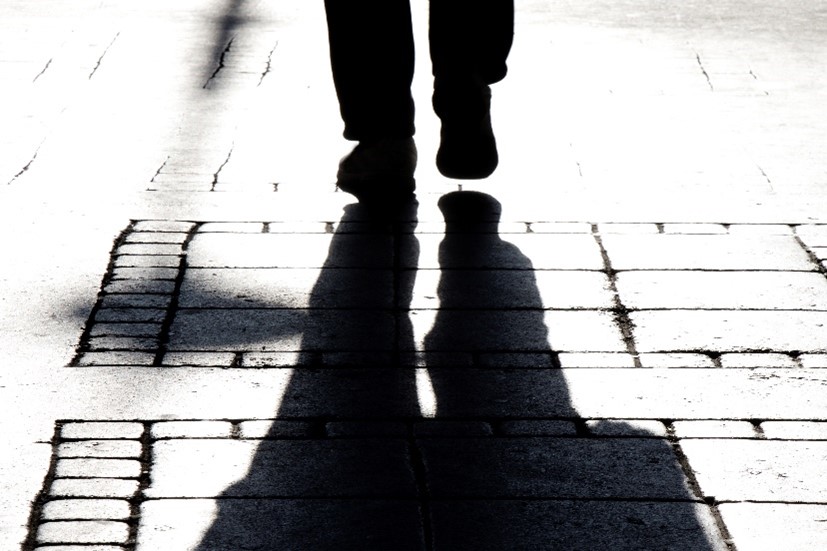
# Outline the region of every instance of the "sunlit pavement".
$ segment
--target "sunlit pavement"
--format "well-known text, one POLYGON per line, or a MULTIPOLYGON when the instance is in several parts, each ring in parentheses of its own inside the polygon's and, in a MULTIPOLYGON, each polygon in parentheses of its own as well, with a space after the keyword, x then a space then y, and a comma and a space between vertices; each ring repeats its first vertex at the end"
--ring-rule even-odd
POLYGON ((442 178, 433 166, 440 126, 430 110, 425 6, 417 2, 417 203, 388 220, 378 220, 333 184, 337 160, 347 152, 329 73, 324 18, 320 1, 86 2, 13 2, 1 7, 0 76, 4 96, 0 112, 0 339, 0 549, 88 550, 387 549, 578 549, 809 550, 827 548, 827 167, 825 163, 827 12, 814 2, 735 1, 699 3, 518 1, 516 37, 508 79, 494 87, 493 119, 501 155, 500 169, 488 180, 463 183, 442 178))

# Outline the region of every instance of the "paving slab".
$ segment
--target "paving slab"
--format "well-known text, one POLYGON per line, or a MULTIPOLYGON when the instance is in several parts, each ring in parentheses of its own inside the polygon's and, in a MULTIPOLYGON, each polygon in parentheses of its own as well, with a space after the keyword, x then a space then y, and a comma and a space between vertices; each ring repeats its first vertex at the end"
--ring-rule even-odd
POLYGON ((827 529, 824 524, 827 517, 827 506, 822 504, 758 503, 735 503, 720 505, 721 514, 736 547, 748 551, 764 549, 782 548, 792 551, 804 551, 821 548, 827 545, 827 529))

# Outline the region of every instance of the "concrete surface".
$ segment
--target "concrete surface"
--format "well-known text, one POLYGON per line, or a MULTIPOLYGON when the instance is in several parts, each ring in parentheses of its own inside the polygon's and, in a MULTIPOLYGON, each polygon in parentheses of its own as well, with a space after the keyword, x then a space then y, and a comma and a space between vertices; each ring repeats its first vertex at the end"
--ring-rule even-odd
POLYGON ((0 235, 0 549, 66 551, 293 549, 575 549, 812 550, 827 547, 827 398, 827 229, 826 102, 827 10, 813 2, 746 1, 655 3, 640 0, 564 2, 517 0, 516 38, 508 78, 494 87, 493 117, 502 163, 492 178, 478 182, 447 181, 432 166, 440 126, 430 110, 425 3, 413 7, 417 46, 417 202, 392 220, 378 220, 333 185, 337 161, 347 151, 329 71, 322 3, 292 0, 14 2, 0 7, 0 235), (480 200, 490 209, 478 223, 458 223, 454 209, 480 200))

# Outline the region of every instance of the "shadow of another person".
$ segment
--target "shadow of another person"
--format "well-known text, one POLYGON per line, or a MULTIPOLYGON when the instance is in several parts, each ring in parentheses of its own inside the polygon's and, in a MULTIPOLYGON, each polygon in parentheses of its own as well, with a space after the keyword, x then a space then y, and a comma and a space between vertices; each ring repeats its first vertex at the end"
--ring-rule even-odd
MULTIPOLYGON (((439 250, 440 278, 438 288, 439 306, 434 325, 423 341, 436 404, 435 418, 451 427, 417 438, 427 483, 432 548, 450 550, 556 549, 687 549, 706 551, 726 549, 706 505, 695 498, 667 439, 616 420, 587 424, 572 406, 564 374, 553 355, 554 327, 548 327, 531 260, 497 233, 501 207, 493 197, 475 192, 458 192, 444 196, 439 204, 446 221, 446 233, 439 250), (443 358, 473 357, 472 365, 456 366, 443 358)), ((548 255, 567 253, 550 249, 548 255)))

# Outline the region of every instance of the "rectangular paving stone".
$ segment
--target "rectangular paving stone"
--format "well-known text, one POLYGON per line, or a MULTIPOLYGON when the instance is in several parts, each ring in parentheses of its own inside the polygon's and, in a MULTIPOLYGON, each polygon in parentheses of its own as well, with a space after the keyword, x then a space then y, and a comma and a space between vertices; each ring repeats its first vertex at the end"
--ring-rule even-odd
POLYGON ((418 444, 422 450, 429 485, 434 499, 471 497, 478 498, 650 498, 689 500, 691 496, 684 477, 670 447, 664 440, 649 438, 597 439, 579 438, 517 437, 504 439, 503 438, 423 439, 418 444))
POLYGON ((533 352, 553 350, 563 352, 626 352, 626 347, 610 313, 598 311, 545 311, 505 310, 455 310, 443 311, 415 310, 410 312, 415 339, 424 339, 417 344, 418 349, 439 352, 448 351, 511 352, 533 352))
POLYGON ((224 421, 160 421, 152 424, 150 434, 153 439, 176 438, 228 438, 232 436, 233 430, 232 422, 224 421))
POLYGON ((183 253, 182 248, 180 244, 160 243, 126 243, 119 246, 115 254, 119 256, 123 255, 154 256, 175 256, 183 253))
POLYGON ((133 323, 99 323, 92 326, 91 337, 108 336, 145 337, 151 337, 159 335, 161 330, 161 324, 133 323))
MULTIPOLYGON (((569 222, 534 222, 530 224, 530 233, 558 233, 590 234, 592 230, 591 224, 587 223, 569 222)), ((498 233, 504 233, 501 226, 498 233)), ((516 233, 523 233, 521 232, 513 232, 516 233)))
POLYGON ((102 337, 90 337, 89 344, 90 351, 113 351, 117 350, 132 351, 148 351, 157 349, 159 345, 159 338, 151 337, 131 337, 106 336, 102 337))
POLYGON ((127 548, 117 545, 84 545, 80 547, 76 545, 50 545, 46 546, 39 546, 35 548, 35 551, 123 551, 127 548))
POLYGON ((148 255, 116 255, 114 263, 114 268, 178 268, 181 263, 181 254, 172 256, 148 255))
POLYGON ((261 352, 286 352, 298 350, 389 350, 393 348, 394 324, 391 313, 371 310, 357 311, 314 311, 310 313, 294 310, 264 310, 227 309, 223 310, 179 310, 170 331, 170 350, 191 351, 222 351, 255 350, 261 352))
POLYGON ((827 225, 800 225, 795 228, 796 234, 810 246, 813 247, 821 246, 822 247, 827 246, 827 225))
POLYGON ((113 521, 96 520, 92 521, 73 521, 45 522, 38 527, 36 539, 38 544, 59 543, 92 544, 97 543, 127 543, 129 532, 128 526, 125 522, 113 521))
POLYGON ((194 499, 185 500, 166 499, 146 501, 142 504, 136 551, 152 551, 172 549, 192 549, 201 546, 212 551, 238 551, 240 542, 249 549, 305 549, 320 550, 351 549, 383 551, 387 550, 414 551, 424 548, 424 539, 421 528, 421 516, 416 501, 409 500, 361 499, 357 500, 315 499, 220 499, 216 500, 194 499))
POLYGON ((164 440, 153 443, 152 483, 145 493, 149 498, 195 497, 330 497, 352 497, 415 496, 415 487, 405 441, 391 439, 335 440, 164 440))
POLYGON ((721 224, 707 224, 703 223, 691 224, 686 224, 668 223, 663 225, 663 233, 668 234, 699 235, 723 235, 728 233, 727 228, 721 224))
POLYGON ((57 451, 57 456, 61 458, 78 457, 124 458, 136 458, 140 457, 142 449, 141 444, 138 440, 81 440, 83 441, 65 442, 59 444, 57 451))
POLYGON ((652 437, 665 438, 667 434, 666 428, 662 422, 653 420, 635 420, 626 419, 622 420, 590 420, 586 421, 586 425, 590 433, 595 436, 610 437, 652 437))
POLYGON ((644 234, 656 234, 660 233, 656 224, 650 223, 602 223, 598 225, 598 232, 601 234, 631 234, 635 235, 644 234))
POLYGON ((624 353, 559 353, 558 358, 561 367, 566 368, 635 368, 634 356, 624 353))
POLYGON ((370 421, 366 422, 350 421, 335 421, 326 423, 325 428, 326 435, 330 437, 338 438, 390 437, 403 438, 407 437, 409 433, 408 425, 402 422, 386 421, 370 421))
POLYGON ((132 281, 137 280, 175 280, 179 272, 177 268, 116 268, 112 273, 113 281, 128 280, 132 281))
POLYGON ((791 356, 783 354, 766 353, 758 354, 729 353, 721 355, 720 359, 722 367, 727 368, 795 368, 799 367, 796 362, 791 356))
POLYGON ((799 357, 803 367, 808 368, 827 368, 827 354, 804 354, 799 357))
POLYGON ((446 421, 433 419, 416 423, 413 428, 414 434, 418 437, 450 437, 489 436, 493 434, 492 428, 489 423, 482 421, 446 421))
MULTIPOLYGON (((128 303, 123 304, 123 308, 119 305, 111 304, 111 300, 117 300, 114 295, 110 295, 104 298, 104 306, 95 315, 95 323, 102 323, 108 322, 119 323, 159 323, 163 322, 166 316, 166 310, 159 308, 158 306, 166 307, 169 303, 169 297, 158 297, 158 301, 137 304, 133 305, 128 303)), ((121 295, 120 297, 126 300, 127 295, 121 295)), ((143 297, 148 295, 137 295, 143 297)))
POLYGON ((198 230, 199 234, 212 233, 250 233, 254 234, 259 233, 263 233, 264 227, 264 223, 254 222, 210 222, 200 226, 198 230))
POLYGON ((188 252, 188 262, 190 267, 261 268, 311 268, 328 267, 390 269, 393 265, 393 247, 390 235, 372 234, 350 234, 336 236, 336 248, 331 248, 333 236, 321 234, 204 234, 198 236, 191 242, 188 252))
POLYGON ((180 246, 186 241, 188 234, 184 232, 177 233, 167 232, 133 232, 126 235, 125 243, 130 244, 176 244, 180 246))
POLYGON ((750 235, 754 236, 759 235, 793 235, 793 230, 789 225, 779 224, 732 224, 729 229, 729 233, 732 235, 750 235))
POLYGON ((136 223, 133 229, 136 232, 188 232, 194 225, 193 223, 185 221, 163 220, 141 220, 136 223))
POLYGON ((49 494, 50 496, 59 497, 98 498, 118 498, 131 499, 138 490, 138 480, 103 478, 70 479, 55 479, 52 483, 49 494))
POLYGON ((115 294, 173 294, 175 287, 175 282, 170 280, 114 280, 105 285, 105 292, 115 294))
POLYGON ((673 422, 675 437, 682 438, 757 438, 758 436, 752 423, 745 421, 711 420, 685 420, 673 422))
POLYGON ((520 269, 553 270, 578 270, 597 271, 605 269, 600 249, 592 235, 582 234, 508 234, 501 239, 495 235, 485 238, 475 234, 458 234, 451 242, 452 255, 443 255, 441 264, 439 252, 444 236, 436 235, 417 235, 420 248, 418 263, 405 267, 418 267, 422 269, 520 269))
POLYGON ((827 505, 768 503, 727 503, 719 506, 720 512, 738 550, 781 549, 788 551, 810 551, 818 549, 827 549, 827 505))
POLYGON ((631 313, 631 318, 635 326, 634 333, 638 349, 642 352, 675 351, 696 351, 745 352, 755 350, 821 352, 827 350, 827 332, 823 330, 827 323, 827 312, 812 312, 790 311, 782 312, 760 311, 643 311, 631 313))
POLYGON ((624 272, 617 275, 617 287, 623 304, 629 308, 640 309, 745 309, 780 310, 827 310, 827 278, 817 273, 773 272, 724 272, 646 271, 642 272, 624 272))
POLYGON ((605 235, 603 241, 615 270, 760 270, 813 271, 815 267, 804 251, 792 237, 779 236, 695 235, 620 235, 605 235))
POLYGON ((612 307, 614 298, 610 288, 610 282, 605 274, 591 271, 471 270, 453 270, 449 272, 433 270, 419 270, 416 274, 416 285, 411 307, 416 308, 530 308, 563 309, 607 309, 612 307), (445 285, 449 281, 463 282, 451 292, 441 297, 437 295, 436 290, 440 281, 445 285))
POLYGON ((315 308, 392 308, 394 297, 394 284, 393 273, 389 270, 337 269, 314 269, 191 269, 187 271, 183 282, 179 304, 181 308, 305 308, 309 306, 315 308))
POLYGON ((239 437, 252 439, 271 438, 287 438, 294 437, 299 438, 303 437, 306 438, 312 436, 315 431, 315 427, 314 423, 306 421, 290 420, 276 419, 278 420, 250 420, 239 423, 239 437))
POLYGON ((84 352, 77 365, 80 367, 103 366, 152 366, 154 362, 155 354, 150 352, 109 351, 111 352, 84 352))
POLYGON ((264 367, 293 367, 298 366, 303 359, 302 355, 300 351, 286 351, 282 352, 245 352, 242 356, 241 367, 251 367, 255 368, 264 367))
POLYGON ((711 368, 715 367, 713 360, 707 355, 703 354, 685 353, 640 353, 639 357, 642 367, 649 368, 711 368))
POLYGON ((479 367, 485 367, 501 369, 514 368, 550 368, 557 367, 555 355, 550 353, 488 353, 480 354, 478 360, 479 367))
POLYGON ((52 520, 128 520, 131 516, 130 504, 127 500, 105 499, 63 499, 59 500, 51 500, 44 504, 41 515, 43 520, 47 521, 52 520))
POLYGON ((163 366, 174 367, 219 367, 228 368, 233 366, 236 360, 236 355, 233 353, 211 352, 168 352, 164 355, 163 362, 163 366))
POLYGON ((141 463, 135 460, 125 459, 72 458, 59 459, 56 466, 55 476, 59 478, 137 478, 141 475, 141 463))
POLYGON ((64 424, 61 428, 61 437, 64 439, 83 439, 92 440, 115 439, 136 439, 141 437, 144 431, 144 427, 142 423, 132 422, 105 422, 88 421, 84 422, 72 422, 64 424))
POLYGON ((683 440, 682 447, 705 495, 714 497, 720 501, 752 501, 819 502, 827 501, 827 477, 822 470, 812 467, 822 464, 827 453, 827 442, 776 441, 772 440, 698 440, 683 440))
POLYGON ((153 310, 162 312, 169 307, 172 301, 172 295, 167 295, 139 294, 109 294, 104 296, 100 304, 101 308, 96 319, 105 320, 107 316, 125 318, 128 316, 133 318, 141 314, 134 312, 127 312, 131 309, 147 309, 145 316, 154 319, 162 318, 162 314, 148 314, 153 310), (114 316, 107 310, 114 310, 118 313, 114 316))
POLYGON ((765 421, 761 423, 761 427, 767 439, 802 440, 827 440, 827 422, 821 421, 765 421))
POLYGON ((434 548, 438 550, 499 551, 505 549, 567 549, 629 551, 645 549, 683 549, 697 551, 727 551, 709 509, 701 504, 688 502, 623 502, 550 500, 521 501, 517 500, 451 500, 434 502, 431 506, 434 528, 434 548))
POLYGON ((509 436, 577 436, 577 429, 573 421, 561 420, 515 420, 502 422, 499 427, 503 434, 509 436))

